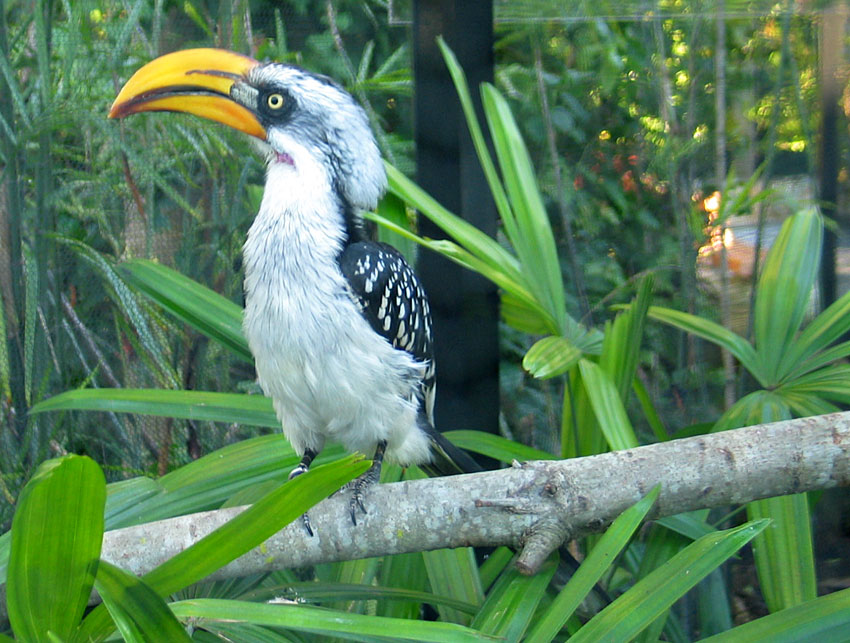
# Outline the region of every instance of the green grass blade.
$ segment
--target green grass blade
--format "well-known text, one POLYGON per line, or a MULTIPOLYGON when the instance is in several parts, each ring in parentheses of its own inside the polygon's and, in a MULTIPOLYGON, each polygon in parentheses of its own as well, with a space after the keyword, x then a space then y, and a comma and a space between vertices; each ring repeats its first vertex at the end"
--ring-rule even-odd
POLYGON ((611 379, 600 366, 588 360, 582 359, 579 364, 583 384, 600 427, 611 449, 616 450, 632 448, 639 446, 638 440, 616 388, 611 379))
POLYGON ((650 275, 641 280, 636 297, 626 311, 619 313, 612 323, 606 325, 599 365, 611 377, 624 404, 627 404, 639 360, 646 318, 651 300, 651 295, 654 281, 650 275))
POLYGON ((506 227, 514 228, 514 215, 490 153, 474 108, 471 94, 465 74, 459 62, 442 37, 438 37, 437 42, 453 81, 478 158, 500 216, 506 227))
POLYGON ((660 487, 656 486, 649 494, 618 516, 601 537, 570 580, 542 615, 526 639, 526 643, 546 643, 553 640, 588 594, 599 581, 620 553, 625 548, 655 502, 660 492, 660 487))
POLYGON ((507 567, 499 577, 470 626, 484 633, 501 637, 508 641, 520 641, 527 630, 558 566, 558 556, 555 552, 538 572, 531 576, 521 574, 514 565, 507 567))
MULTIPOLYGON (((484 593, 473 549, 467 548, 444 549, 422 552, 431 592, 443 596, 447 596, 464 603, 479 606, 484 602, 484 593)), ((438 605, 437 609, 442 621, 467 625, 472 619, 468 613, 447 607, 438 605)), ((405 479, 420 479, 428 477, 415 466, 405 470, 405 479)))
POLYGON ((582 643, 606 640, 617 641, 628 641, 650 624, 684 594, 767 527, 768 521, 745 523, 739 527, 703 537, 690 545, 638 582, 585 624, 570 641, 574 643, 582 643))
POLYGON ((554 318, 561 333, 565 335, 566 323, 566 313, 563 281, 553 233, 527 149, 506 100, 492 85, 484 84, 482 88, 482 101, 507 192, 515 215, 517 229, 513 237, 506 226, 506 231, 519 258, 532 290, 546 309, 554 318))
POLYGON ((716 323, 698 316, 683 312, 661 307, 651 306, 648 311, 648 316, 653 319, 698 336, 726 349, 765 387, 772 378, 765 377, 764 372, 753 348, 744 338, 716 323))
POLYGON ((166 641, 178 643, 192 640, 184 628, 177 620, 162 598, 140 579, 106 561, 100 561, 95 585, 112 619, 125 641, 166 641))
POLYGON ((817 596, 810 512, 806 494, 770 498, 751 502, 747 506, 748 517, 752 520, 771 519, 774 523, 753 541, 753 552, 762 591, 769 610, 774 613, 803 603, 817 596))
POLYGON ((457 446, 466 450, 472 451, 509 464, 514 460, 522 461, 537 460, 547 460, 556 459, 553 454, 516 442, 494 434, 470 430, 445 431, 444 436, 457 446))
POLYGON ((245 622, 272 627, 284 628, 325 637, 341 637, 361 640, 366 637, 384 640, 431 642, 435 643, 477 641, 495 641, 499 639, 456 624, 391 618, 348 613, 311 606, 284 604, 261 604, 219 599, 198 599, 178 602, 169 605, 178 618, 197 620, 202 627, 206 620, 219 621, 245 622))
MULTIPOLYGON (((798 374, 801 367, 818 353, 843 336, 850 330, 850 291, 841 297, 822 312, 802 331, 788 349, 783 357, 780 367, 781 372, 788 372, 791 378, 798 374)), ((808 370, 818 367, 812 366, 808 370)))
POLYGON ((120 265, 120 271, 127 278, 128 282, 155 301, 172 315, 227 348, 244 362, 253 363, 253 359, 242 331, 242 308, 229 300, 206 287, 170 268, 149 260, 131 260, 120 265))
POLYGON ((503 271, 518 283, 525 283, 525 279, 521 273, 518 260, 496 241, 471 224, 449 211, 421 188, 390 164, 385 164, 388 181, 388 189, 421 213, 472 254, 489 265, 493 269, 503 271))
POLYGON ((7 577, 7 605, 9 618, 18 639, 28 641, 48 641, 48 632, 62 640, 68 640, 82 617, 94 582, 102 543, 104 506, 106 496, 105 479, 100 467, 89 457, 71 455, 43 462, 20 495, 11 530, 11 546, 7 577))
POLYGON ((190 420, 235 423, 279 429, 280 424, 273 410, 271 400, 263 396, 255 395, 162 389, 105 389, 83 389, 68 391, 47 399, 34 406, 31 412, 36 413, 61 410, 119 412, 180 418, 190 420))
MULTIPOLYGON (((367 469, 370 463, 352 455, 329 465, 322 465, 282 485, 217 529, 144 576, 144 581, 158 594, 162 596, 172 593, 204 578, 213 572, 261 543, 304 513, 315 504, 367 469)), ((110 620, 103 607, 98 607, 87 616, 81 630, 81 636, 99 641, 111 631, 110 620)))
POLYGON ((803 641, 816 641, 820 643, 838 643, 847 641, 847 634, 850 629, 850 589, 844 589, 749 622, 730 630, 703 640, 703 643, 795 643, 803 641))
POLYGON ((806 313, 819 264, 823 230, 821 219, 817 211, 813 209, 798 213, 785 221, 769 253, 758 283, 754 312, 754 342, 763 372, 771 378, 765 386, 776 383, 782 379, 792 365, 782 359, 792 346, 806 313))

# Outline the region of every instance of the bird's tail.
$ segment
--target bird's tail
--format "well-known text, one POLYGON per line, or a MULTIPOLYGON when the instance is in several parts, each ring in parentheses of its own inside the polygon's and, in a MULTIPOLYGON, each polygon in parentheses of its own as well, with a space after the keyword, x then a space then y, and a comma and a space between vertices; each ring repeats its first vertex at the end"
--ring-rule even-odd
POLYGON ((418 465, 426 474, 433 477, 480 472, 484 470, 467 452, 454 445, 428 422, 419 423, 431 441, 432 459, 430 463, 418 465))

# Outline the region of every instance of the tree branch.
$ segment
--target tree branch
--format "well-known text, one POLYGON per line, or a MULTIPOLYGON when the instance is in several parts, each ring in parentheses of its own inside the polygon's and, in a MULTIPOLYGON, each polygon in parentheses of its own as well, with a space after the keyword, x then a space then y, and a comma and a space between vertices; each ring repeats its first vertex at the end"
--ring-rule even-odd
MULTIPOLYGON (((662 491, 650 517, 655 518, 703 508, 742 503, 761 498, 850 485, 850 412, 756 426, 571 460, 516 463, 511 468, 469 475, 378 485, 369 490, 366 502, 369 513, 356 527, 350 523, 347 493, 337 494, 313 508, 309 514, 317 536, 309 537, 299 522, 293 523, 257 548, 210 576, 212 580, 328 562, 453 547, 510 545, 521 551, 517 564, 525 573, 534 573, 552 550, 566 540, 599 531, 659 483, 662 491)), ((185 516, 105 533, 102 557, 137 574, 143 575, 242 511, 239 507, 185 516)))

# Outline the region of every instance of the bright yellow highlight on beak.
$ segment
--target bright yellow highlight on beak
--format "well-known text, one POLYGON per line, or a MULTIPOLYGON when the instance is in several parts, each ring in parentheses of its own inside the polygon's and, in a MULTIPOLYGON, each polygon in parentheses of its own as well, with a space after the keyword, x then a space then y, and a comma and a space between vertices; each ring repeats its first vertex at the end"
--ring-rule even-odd
POLYGON ((122 88, 110 109, 109 118, 118 118, 145 111, 175 111, 189 113, 222 123, 243 132, 264 140, 267 133, 252 112, 230 98, 230 88, 252 68, 260 63, 250 57, 220 49, 203 48, 174 52, 155 59, 138 70, 122 88))

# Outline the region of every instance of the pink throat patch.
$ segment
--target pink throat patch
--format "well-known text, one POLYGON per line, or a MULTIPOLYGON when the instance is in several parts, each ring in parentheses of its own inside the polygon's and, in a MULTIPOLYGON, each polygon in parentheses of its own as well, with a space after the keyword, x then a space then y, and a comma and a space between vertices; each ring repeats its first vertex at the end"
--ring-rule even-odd
POLYGON ((284 153, 276 152, 276 162, 286 164, 294 167, 295 164, 293 159, 288 153, 284 153))

